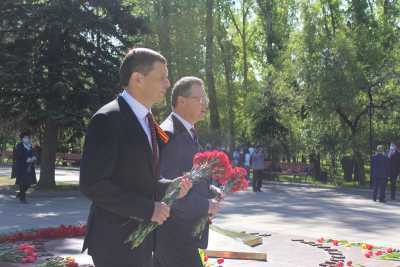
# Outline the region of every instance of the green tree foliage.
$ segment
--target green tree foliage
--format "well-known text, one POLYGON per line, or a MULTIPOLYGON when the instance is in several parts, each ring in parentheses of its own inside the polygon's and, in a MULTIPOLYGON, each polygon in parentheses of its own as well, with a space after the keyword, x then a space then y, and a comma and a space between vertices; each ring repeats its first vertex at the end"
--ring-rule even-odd
POLYGON ((78 138, 82 135, 85 121, 96 108, 108 101, 118 93, 118 69, 121 55, 130 45, 129 39, 144 29, 144 21, 131 15, 132 5, 117 1, 41 1, 1 1, 0 11, 2 38, 1 55, 6 58, 0 69, 2 79, 0 104, 2 117, 11 117, 25 113, 25 122, 42 135, 42 159, 40 185, 44 187, 54 186, 54 162, 57 149, 58 137, 69 132, 71 137, 78 138))

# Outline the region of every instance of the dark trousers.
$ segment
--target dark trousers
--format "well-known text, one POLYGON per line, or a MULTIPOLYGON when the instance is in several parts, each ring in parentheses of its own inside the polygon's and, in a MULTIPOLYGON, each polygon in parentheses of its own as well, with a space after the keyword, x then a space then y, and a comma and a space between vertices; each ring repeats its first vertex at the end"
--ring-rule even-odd
POLYGON ((391 193, 391 199, 394 200, 395 200, 395 198, 397 187, 397 176, 393 177, 390 177, 390 181, 391 193))
POLYGON ((173 244, 169 244, 161 247, 158 245, 154 254, 153 255, 153 259, 154 267, 174 267, 178 266, 197 267, 202 267, 203 265, 199 253, 198 248, 194 248, 190 246, 185 246, 173 244))
POLYGON ((377 200, 378 192, 379 194, 379 201, 385 201, 386 188, 388 179, 386 178, 388 177, 382 178, 376 178, 376 177, 372 180, 374 180, 373 193, 373 200, 375 201, 377 200))
POLYGON ((27 200, 26 199, 26 191, 28 190, 30 186, 29 185, 25 185, 21 184, 19 186, 20 190, 17 196, 19 197, 21 201, 27 200))
POLYGON ((118 258, 114 259, 108 255, 103 255, 96 253, 92 253, 92 259, 95 267, 139 267, 137 266, 144 267, 153 267, 152 259, 150 257, 147 262, 142 264, 138 263, 135 264, 135 261, 131 259, 127 259, 127 261, 126 262, 122 261, 118 258))
POLYGON ((254 193, 255 192, 260 191, 260 190, 262 186, 262 178, 263 170, 254 170, 253 168, 253 179, 252 184, 254 193))

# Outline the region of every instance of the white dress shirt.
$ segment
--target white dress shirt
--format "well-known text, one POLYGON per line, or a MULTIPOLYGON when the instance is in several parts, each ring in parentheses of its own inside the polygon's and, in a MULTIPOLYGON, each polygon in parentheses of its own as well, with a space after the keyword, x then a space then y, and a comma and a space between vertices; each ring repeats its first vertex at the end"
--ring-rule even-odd
POLYGON ((138 101, 125 90, 121 93, 121 96, 128 104, 136 116, 142 127, 147 136, 150 147, 151 147, 152 142, 151 141, 151 133, 149 127, 149 123, 147 117, 146 117, 149 112, 151 113, 151 110, 138 101))

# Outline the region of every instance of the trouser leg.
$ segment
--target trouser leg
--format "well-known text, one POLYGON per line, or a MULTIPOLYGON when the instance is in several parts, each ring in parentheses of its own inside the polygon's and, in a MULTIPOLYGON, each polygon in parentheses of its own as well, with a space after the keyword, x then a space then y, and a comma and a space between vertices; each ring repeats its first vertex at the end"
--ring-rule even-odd
POLYGON ((397 187, 397 176, 393 177, 390 177, 391 194, 391 199, 394 200, 395 200, 395 198, 397 187))
POLYGON ((20 196, 19 196, 21 201, 25 201, 26 199, 26 192, 29 188, 29 185, 22 185, 24 184, 20 185, 20 196))
POLYGON ((375 201, 377 200, 377 196, 379 187, 379 182, 377 178, 374 178, 373 181, 373 200, 375 201))
POLYGON ((257 190, 257 186, 258 174, 256 170, 253 170, 252 182, 253 192, 256 192, 257 190))
POLYGON ((381 201, 385 201, 386 195, 387 179, 388 178, 383 178, 380 180, 379 199, 381 201))
POLYGON ((257 189, 259 192, 262 186, 262 179, 263 181, 262 174, 262 170, 257 170, 257 177, 258 175, 257 180, 257 189))

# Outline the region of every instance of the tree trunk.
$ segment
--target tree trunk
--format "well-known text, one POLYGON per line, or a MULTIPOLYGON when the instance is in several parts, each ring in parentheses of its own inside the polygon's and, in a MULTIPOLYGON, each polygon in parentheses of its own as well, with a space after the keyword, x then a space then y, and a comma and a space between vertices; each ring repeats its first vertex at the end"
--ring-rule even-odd
POLYGON ((273 4, 274 6, 273 0, 257 0, 260 10, 261 10, 264 28, 265 35, 266 39, 266 46, 267 64, 273 64, 274 59, 273 50, 274 33, 273 32, 273 4))
MULTIPOLYGON (((172 85, 175 81, 175 66, 172 55, 171 35, 170 22, 170 1, 166 0, 158 0, 160 1, 155 1, 155 5, 156 13, 159 19, 157 27, 158 27, 159 48, 162 55, 168 60, 169 79, 172 85)), ((167 90, 165 98, 167 102, 167 114, 170 110, 169 100, 171 96, 171 90, 167 90)))
POLYGON ((364 161, 361 153, 357 148, 353 148, 354 167, 354 178, 357 182, 358 180, 359 185, 364 185, 365 183, 365 178, 364 161))
POLYGON ((247 20, 248 11, 248 7, 246 7, 245 2, 247 1, 243 1, 242 4, 242 36, 241 34, 242 39, 243 57, 243 82, 245 93, 247 94, 249 89, 248 82, 248 64, 247 45, 247 24, 248 18, 247 20))
POLYGON ((219 40, 220 47, 223 59, 225 79, 227 95, 228 107, 228 141, 229 151, 233 151, 235 147, 235 133, 234 122, 235 118, 234 113, 235 99, 235 94, 233 84, 232 62, 233 56, 234 58, 232 44, 228 41, 219 40))
POLYGON ((55 179, 55 164, 57 147, 58 137, 58 128, 57 124, 50 119, 46 121, 44 129, 43 143, 41 145, 42 149, 41 154, 40 178, 38 185, 41 188, 52 188, 56 186, 55 179))
POLYGON ((213 70, 213 16, 214 4, 214 0, 207 0, 207 6, 206 29, 206 77, 207 83, 208 93, 210 100, 209 106, 210 112, 210 122, 211 128, 220 139, 220 121, 217 102, 217 97, 215 85, 213 70))

